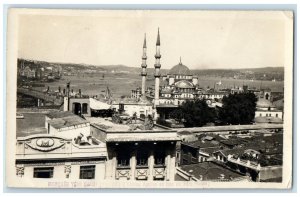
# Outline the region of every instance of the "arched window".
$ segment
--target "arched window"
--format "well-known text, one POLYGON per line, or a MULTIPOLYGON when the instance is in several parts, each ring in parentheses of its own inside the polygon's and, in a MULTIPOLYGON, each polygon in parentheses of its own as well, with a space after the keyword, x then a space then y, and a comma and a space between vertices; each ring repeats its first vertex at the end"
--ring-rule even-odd
POLYGON ((277 119, 278 118, 278 114, 276 114, 277 119))

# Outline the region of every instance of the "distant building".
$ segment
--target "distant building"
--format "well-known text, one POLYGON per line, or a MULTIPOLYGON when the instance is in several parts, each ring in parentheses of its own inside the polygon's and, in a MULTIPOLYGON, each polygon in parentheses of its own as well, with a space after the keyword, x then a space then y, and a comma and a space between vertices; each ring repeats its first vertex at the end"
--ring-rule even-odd
POLYGON ((114 109, 116 111, 120 111, 120 110, 132 117, 134 114, 138 117, 143 119, 149 115, 152 117, 154 117, 154 115, 153 104, 149 102, 145 101, 138 101, 127 99, 121 99, 120 101, 114 102, 112 104, 112 109, 114 109))
POLYGON ((283 110, 277 109, 276 106, 271 103, 270 100, 263 98, 259 98, 257 102, 257 105, 255 113, 255 120, 253 120, 257 123, 277 123, 282 124, 283 122, 283 110))

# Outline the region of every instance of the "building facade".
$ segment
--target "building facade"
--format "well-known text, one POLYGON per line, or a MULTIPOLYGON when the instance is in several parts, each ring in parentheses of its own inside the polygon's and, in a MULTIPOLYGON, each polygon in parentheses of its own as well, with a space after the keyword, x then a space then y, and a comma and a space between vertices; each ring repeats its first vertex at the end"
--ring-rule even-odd
POLYGON ((16 167, 16 175, 19 177, 28 178, 71 179, 97 179, 101 180, 104 179, 107 153, 105 144, 91 137, 86 140, 80 139, 79 138, 71 139, 48 134, 39 134, 37 135, 33 135, 26 137, 17 138, 16 167))
POLYGON ((84 119, 67 111, 48 114, 45 121, 45 126, 48 130, 46 134, 31 135, 26 137, 19 137, 16 144, 17 148, 15 165, 16 169, 16 176, 23 178, 62 179, 91 179, 99 181, 104 180, 118 181, 119 180, 144 181, 154 181, 158 180, 171 181, 175 180, 176 166, 176 144, 181 139, 177 137, 177 132, 162 126, 154 124, 150 119, 143 120, 137 119, 131 122, 121 123, 116 123, 110 118, 87 117, 84 119))

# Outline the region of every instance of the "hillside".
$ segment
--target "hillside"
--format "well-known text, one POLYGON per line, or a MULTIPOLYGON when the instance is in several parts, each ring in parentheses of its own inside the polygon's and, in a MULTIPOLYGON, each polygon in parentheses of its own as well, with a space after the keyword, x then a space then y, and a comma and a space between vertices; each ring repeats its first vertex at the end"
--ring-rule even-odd
MULTIPOLYGON (((198 76, 217 77, 238 79, 257 80, 270 80, 283 81, 284 77, 284 67, 265 67, 261 68, 254 68, 232 69, 200 69, 192 70, 193 73, 198 76)), ((141 72, 141 68, 135 67, 131 67, 124 65, 93 65, 85 64, 63 63, 53 62, 39 61, 19 59, 18 62, 18 67, 21 61, 26 61, 27 65, 31 65, 31 67, 36 67, 43 66, 41 67, 54 66, 61 66, 64 72, 67 73, 77 74, 78 73, 98 73, 96 72, 105 73, 126 73, 137 74, 141 72)), ((161 69, 162 76, 168 73, 168 69, 161 69)), ((154 73, 154 68, 147 68, 147 73, 154 73)))

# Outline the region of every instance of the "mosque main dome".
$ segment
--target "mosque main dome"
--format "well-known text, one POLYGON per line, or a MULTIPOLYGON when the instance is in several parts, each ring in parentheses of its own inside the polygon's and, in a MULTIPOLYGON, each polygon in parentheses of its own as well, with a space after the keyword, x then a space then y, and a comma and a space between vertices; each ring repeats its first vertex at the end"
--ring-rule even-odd
POLYGON ((192 75, 190 69, 186 66, 181 63, 181 60, 180 63, 171 68, 169 72, 170 75, 192 75))

